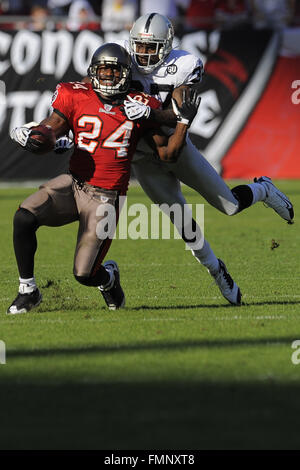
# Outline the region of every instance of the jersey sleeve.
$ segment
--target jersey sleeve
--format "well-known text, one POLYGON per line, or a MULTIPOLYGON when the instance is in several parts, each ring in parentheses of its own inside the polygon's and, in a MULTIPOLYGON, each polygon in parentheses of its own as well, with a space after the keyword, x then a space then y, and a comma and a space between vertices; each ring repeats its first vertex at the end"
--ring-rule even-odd
POLYGON ((135 91, 130 91, 129 96, 137 101, 149 106, 153 109, 160 109, 162 108, 162 104, 160 100, 159 100, 153 96, 143 92, 135 91))
POLYGON ((59 112, 57 113, 69 121, 71 118, 71 111, 73 108, 73 99, 72 94, 69 88, 67 83, 61 83, 57 85, 57 86, 55 91, 53 95, 51 104, 53 108, 53 110, 59 112))
MULTIPOLYGON (((143 121, 143 125, 145 130, 150 129, 158 129, 160 126, 160 124, 155 120, 150 117, 149 119, 143 121)), ((148 105, 149 105, 151 109, 162 109, 162 104, 159 100, 154 97, 149 95, 149 97, 148 95, 149 101, 148 105)))
POLYGON ((204 70, 203 64, 201 59, 190 54, 181 58, 179 68, 180 72, 178 73, 177 82, 176 86, 187 85, 191 85, 199 83, 202 81, 203 70, 204 70))
POLYGON ((153 109, 162 109, 162 104, 159 100, 154 97, 149 95, 149 106, 153 109))

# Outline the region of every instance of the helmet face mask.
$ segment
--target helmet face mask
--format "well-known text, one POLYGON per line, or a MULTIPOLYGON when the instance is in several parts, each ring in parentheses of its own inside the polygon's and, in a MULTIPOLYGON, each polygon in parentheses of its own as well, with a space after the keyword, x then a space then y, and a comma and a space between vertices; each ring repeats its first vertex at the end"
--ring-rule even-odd
POLYGON ((141 16, 134 24, 130 32, 130 51, 134 61, 140 72, 147 74, 152 72, 161 65, 171 51, 174 35, 173 27, 170 21, 164 16, 157 13, 152 13, 141 16), (144 44, 144 51, 142 47, 144 44))
POLYGON ((130 56, 124 48, 116 44, 109 43, 98 48, 95 52, 92 58, 91 63, 88 69, 88 76, 90 77, 94 91, 102 95, 106 98, 114 97, 115 95, 127 93, 129 89, 131 80, 131 60, 130 56))
POLYGON ((134 56, 136 62, 139 67, 148 68, 152 66, 158 67, 158 62, 164 58, 163 56, 164 46, 163 42, 149 42, 148 40, 144 42, 142 41, 133 41, 132 47, 134 56))

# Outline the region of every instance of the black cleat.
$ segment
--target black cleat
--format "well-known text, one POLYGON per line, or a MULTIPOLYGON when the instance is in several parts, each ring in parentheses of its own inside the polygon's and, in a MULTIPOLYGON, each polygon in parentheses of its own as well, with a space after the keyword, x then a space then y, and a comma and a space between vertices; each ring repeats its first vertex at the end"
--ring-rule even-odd
POLYGON ((42 300, 42 295, 38 288, 31 293, 27 293, 23 294, 19 293, 11 305, 8 309, 6 313, 9 314, 17 314, 26 313, 40 304, 42 300))
POLYGON ((110 310, 115 310, 121 308, 125 305, 125 297, 124 293, 120 284, 120 278, 119 269, 117 263, 112 260, 108 260, 103 265, 106 270, 113 273, 114 279, 112 286, 108 290, 103 290, 103 288, 98 287, 107 305, 110 310))

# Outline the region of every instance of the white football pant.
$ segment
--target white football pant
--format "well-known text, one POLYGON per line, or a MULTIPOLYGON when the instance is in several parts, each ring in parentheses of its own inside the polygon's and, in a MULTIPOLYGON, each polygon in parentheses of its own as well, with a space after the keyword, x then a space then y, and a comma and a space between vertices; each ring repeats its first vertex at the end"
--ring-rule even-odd
MULTIPOLYGON (((153 202, 159 205, 166 204, 170 206, 177 203, 183 207, 187 203, 181 191, 180 182, 182 182, 199 193, 210 204, 222 212, 228 215, 233 215, 237 213, 239 209, 238 201, 220 176, 194 145, 188 137, 187 142, 180 154, 179 160, 175 163, 166 163, 156 159, 151 155, 147 155, 141 158, 134 159, 132 163, 136 177, 144 191, 153 202)), ((209 268, 207 260, 212 257, 212 251, 209 247, 209 244, 205 241, 203 246, 198 248, 192 245, 190 247, 194 255, 203 264, 209 268)), ((197 225, 197 231, 201 229, 197 225)))
POLYGON ((167 203, 170 205, 184 201, 180 186, 180 181, 196 191, 209 202, 208 203, 227 215, 233 215, 237 213, 239 209, 239 203, 229 188, 221 177, 193 144, 189 138, 187 138, 187 144, 184 146, 176 163, 166 163, 155 159, 150 155, 140 159, 133 160, 135 174, 140 184, 150 199, 157 204, 167 203))

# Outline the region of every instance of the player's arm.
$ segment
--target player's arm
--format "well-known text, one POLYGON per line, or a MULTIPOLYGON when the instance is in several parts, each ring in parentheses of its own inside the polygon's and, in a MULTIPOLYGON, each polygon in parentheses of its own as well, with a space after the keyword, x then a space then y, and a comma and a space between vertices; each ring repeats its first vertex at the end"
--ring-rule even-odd
POLYGON ((189 126, 197 113, 201 98, 199 93, 194 90, 189 94, 185 91, 183 91, 181 106, 174 100, 173 107, 174 105, 177 115, 181 116, 177 120, 177 124, 174 133, 169 138, 165 136, 161 130, 153 130, 151 135, 146 137, 151 147, 155 149, 160 159, 169 162, 176 162, 179 156, 181 150, 185 142, 187 131, 189 126))
POLYGON ((69 115, 73 105, 73 89, 72 84, 62 83, 57 85, 56 89, 53 95, 51 105, 52 103, 53 110, 50 116, 42 120, 39 124, 32 122, 13 129, 10 134, 10 137, 24 149, 36 153, 45 153, 51 150, 54 150, 56 145, 56 138, 66 134, 70 129, 69 123, 70 115, 69 115))
MULTIPOLYGON (((163 110, 150 108, 150 106, 134 99, 128 96, 124 103, 124 112, 127 118, 131 120, 147 119, 156 123, 160 125, 165 125, 169 127, 176 127, 177 122, 181 120, 181 115, 178 111, 178 107, 174 107, 174 101, 180 107, 184 106, 183 100, 185 96, 185 98, 195 91, 188 85, 182 85, 174 90, 172 96, 172 108, 163 110)), ((199 96, 199 104, 201 99, 199 96)))
POLYGON ((54 109, 54 110, 50 116, 41 121, 40 125, 44 125, 49 126, 51 127, 54 133, 56 138, 66 134, 68 132, 69 132, 70 128, 66 119, 63 115, 54 109))
POLYGON ((165 125, 169 127, 175 127, 177 123, 177 118, 172 108, 167 109, 163 110, 157 109, 152 109, 149 118, 150 119, 156 122, 161 125, 165 125))
MULTIPOLYGON (((165 125, 169 127, 176 127, 177 121, 177 117, 172 107, 163 110, 161 109, 152 109, 151 111, 150 118, 161 125, 165 125)), ((191 85, 181 85, 173 90, 172 98, 175 99, 180 106, 182 105, 182 98, 184 89, 188 94, 190 89, 191 85)))
POLYGON ((176 116, 172 109, 161 110, 163 109, 153 109, 148 105, 141 102, 127 95, 127 100, 124 101, 124 113, 129 120, 134 120, 147 119, 162 125, 166 125, 170 127, 176 126, 177 120, 176 116))
MULTIPOLYGON (((169 127, 176 127, 177 122, 177 118, 172 108, 164 109, 166 110, 158 109, 152 109, 148 106, 134 100, 129 97, 124 106, 124 111, 128 119, 133 120, 144 118, 152 120, 161 125, 165 125, 169 127)), ((174 89, 172 96, 174 98, 181 104, 182 100, 182 95, 184 88, 185 90, 189 89, 189 85, 183 85, 174 89)), ((84 77, 81 82, 84 83, 91 83, 90 77, 84 77)))
POLYGON ((56 138, 59 137, 69 131, 69 127, 65 118, 59 114, 54 110, 51 115, 43 120, 39 124, 35 123, 30 123, 26 125, 12 129, 10 135, 11 139, 21 146, 25 150, 35 153, 40 153, 38 154, 46 153, 54 149, 56 138))
POLYGON ((176 162, 179 156, 181 150, 185 142, 188 126, 183 124, 177 123, 175 131, 169 138, 161 131, 157 131, 150 134, 145 137, 151 147, 156 151, 158 155, 161 160, 167 162, 172 163, 176 162))

